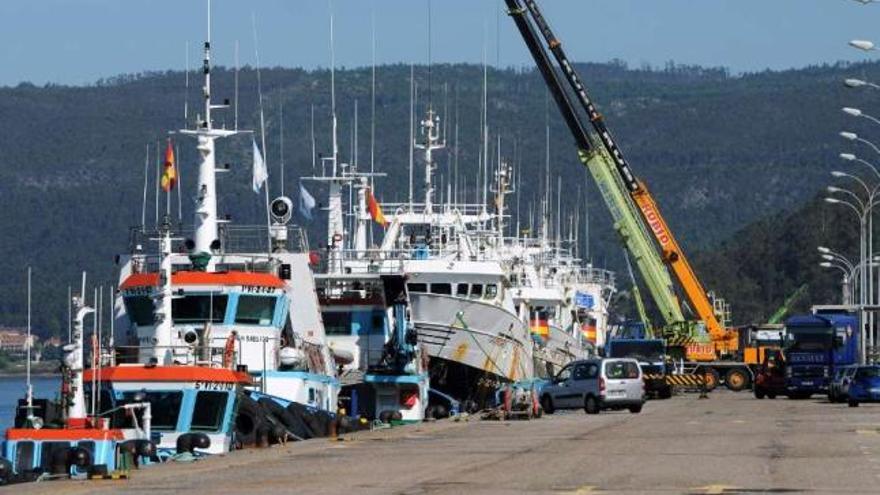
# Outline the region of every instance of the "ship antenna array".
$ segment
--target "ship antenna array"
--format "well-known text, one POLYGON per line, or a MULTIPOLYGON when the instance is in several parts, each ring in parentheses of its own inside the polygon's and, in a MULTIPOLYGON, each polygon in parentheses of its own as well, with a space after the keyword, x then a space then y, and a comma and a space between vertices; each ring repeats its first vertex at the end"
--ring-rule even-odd
MULTIPOLYGON (((259 103, 261 144, 263 163, 265 170, 268 171, 268 156, 266 144, 266 130, 263 98, 261 82, 261 73, 256 22, 255 13, 252 12, 252 27, 253 33, 256 64, 257 86, 259 103)), ((272 245, 271 224, 269 200, 269 183, 267 179, 263 184, 266 213, 267 241, 267 252, 272 253, 272 245)))

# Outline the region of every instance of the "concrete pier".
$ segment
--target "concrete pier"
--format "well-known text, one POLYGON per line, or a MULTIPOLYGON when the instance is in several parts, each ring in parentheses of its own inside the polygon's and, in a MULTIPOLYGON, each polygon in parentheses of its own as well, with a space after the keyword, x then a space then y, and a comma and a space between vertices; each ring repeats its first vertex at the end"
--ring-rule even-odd
POLYGON ((188 464, 172 464, 142 469, 126 481, 52 482, 4 488, 17 494, 170 493, 201 495, 260 493, 334 494, 430 494, 439 493, 496 494, 516 493, 577 494, 600 493, 876 493, 880 480, 880 405, 862 405, 859 409, 826 402, 825 398, 799 401, 785 399, 757 400, 749 394, 717 391, 707 401, 688 395, 648 403, 641 414, 614 411, 590 417, 581 411, 569 411, 531 421, 492 422, 475 419, 460 422, 446 421, 350 435, 338 440, 315 440, 262 450, 249 450, 188 464))

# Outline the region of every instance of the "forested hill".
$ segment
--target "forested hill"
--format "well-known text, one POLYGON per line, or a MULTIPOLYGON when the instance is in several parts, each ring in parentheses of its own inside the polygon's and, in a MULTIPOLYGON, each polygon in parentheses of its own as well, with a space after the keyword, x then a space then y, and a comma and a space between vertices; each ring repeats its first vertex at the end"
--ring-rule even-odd
MULTIPOLYGON (((619 63, 582 65, 579 69, 635 170, 647 182, 687 250, 710 250, 746 224, 807 202, 824 184, 844 144, 836 134, 844 127, 868 136, 880 130, 845 116, 838 110, 845 105, 872 107, 872 95, 843 88, 842 79, 853 76, 880 79, 878 64, 814 67, 798 70, 730 76, 725 70, 672 66, 662 69, 630 69, 619 63)), ((122 76, 84 87, 18 85, 0 89, 0 226, 4 234, 0 248, 0 324, 22 324, 25 318, 25 266, 34 265, 36 327, 45 334, 65 329, 67 284, 77 284, 80 270, 88 270, 93 280, 110 283, 114 276, 113 256, 127 249, 128 226, 140 223, 145 151, 150 144, 152 168, 157 140, 183 125, 184 101, 188 103, 191 125, 200 109, 201 73, 190 72, 190 90, 186 96, 182 71, 122 76)), ((550 120, 552 205, 559 195, 566 218, 579 208, 581 221, 590 216, 589 254, 596 265, 618 268, 622 258, 601 200, 576 158, 572 142, 536 71, 489 70, 488 87, 490 139, 502 138, 502 155, 514 162, 522 180, 519 205, 522 226, 537 213, 545 184, 544 141, 545 115, 550 120), (561 194, 554 186, 563 177, 561 194)), ((310 115, 314 105, 317 149, 329 153, 329 72, 274 68, 262 70, 272 195, 279 193, 280 109, 283 105, 283 133, 286 192, 296 191, 298 176, 312 174, 310 115)), ((417 114, 422 114, 429 98, 450 124, 458 119, 458 144, 449 125, 449 150, 458 149, 458 184, 473 195, 477 173, 482 69, 472 65, 436 65, 431 72, 430 93, 426 67, 415 67, 418 92, 417 114)), ((376 194, 383 201, 405 200, 408 185, 409 66, 395 65, 377 68, 375 127, 375 169, 389 175, 376 183, 376 194)), ((358 108, 358 161, 362 170, 370 168, 370 68, 336 71, 340 152, 345 161, 353 161, 352 128, 356 100, 358 108)), ((221 162, 232 163, 232 172, 220 179, 221 210, 240 222, 257 223, 263 218, 262 197, 250 192, 250 137, 226 139, 219 148, 221 162)), ((240 72, 239 126, 258 128, 256 72, 248 67, 240 72)), ((191 217, 196 154, 193 141, 179 137, 185 221, 191 217)), ((233 72, 220 69, 214 71, 214 98, 233 98, 233 72)), ((454 174, 445 151, 440 153, 437 184, 446 184, 454 174)), ((322 218, 309 225, 314 246, 321 242, 322 218)), ((740 272, 729 268, 719 283, 736 285, 740 272)), ((233 111, 226 111, 214 120, 232 127, 233 111)), ((154 220, 152 170, 147 221, 154 220)), ((422 168, 416 165, 416 197, 421 197, 422 168)), ((319 198, 324 194, 318 186, 310 186, 319 198)))

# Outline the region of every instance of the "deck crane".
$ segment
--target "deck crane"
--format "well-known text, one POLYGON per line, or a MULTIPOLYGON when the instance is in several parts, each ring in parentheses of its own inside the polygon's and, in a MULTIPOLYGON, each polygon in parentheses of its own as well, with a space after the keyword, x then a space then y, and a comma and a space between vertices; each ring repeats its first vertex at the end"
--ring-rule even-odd
POLYGON ((588 168, 596 181, 628 250, 633 256, 652 297, 660 309, 675 305, 675 310, 661 309, 666 323, 663 334, 671 344, 683 347, 686 359, 712 367, 716 375, 726 371, 729 384, 732 373, 740 384, 746 382, 745 363, 735 362, 739 348, 739 331, 725 326, 723 304, 718 300, 713 304, 693 270, 645 184, 636 178, 577 74, 534 0, 505 0, 511 15, 536 63, 577 143, 580 159, 588 168), (668 265, 682 289, 690 306, 706 329, 706 335, 695 331, 695 326, 684 321, 677 298, 669 295, 671 290, 650 281, 669 277, 668 265), (560 78, 539 38, 538 31, 544 39, 572 91, 576 95, 582 111, 589 119, 593 132, 588 133, 575 106, 560 82, 560 78), (621 232, 618 224, 621 217, 628 228, 621 232), (643 251, 643 245, 647 245, 650 255, 643 251), (719 357, 728 361, 718 364, 719 357), (654 262, 655 258, 660 260, 660 267, 654 262), (648 238, 641 241, 642 233, 648 238))

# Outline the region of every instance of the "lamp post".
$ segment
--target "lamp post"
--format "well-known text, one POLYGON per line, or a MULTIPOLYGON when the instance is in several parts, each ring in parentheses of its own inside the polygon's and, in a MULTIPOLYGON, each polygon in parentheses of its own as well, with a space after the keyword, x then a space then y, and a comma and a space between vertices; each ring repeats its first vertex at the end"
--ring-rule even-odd
POLYGON ((850 282, 850 274, 851 272, 839 264, 828 261, 824 261, 819 263, 820 266, 826 268, 835 268, 841 271, 843 274, 841 286, 842 292, 842 305, 851 305, 853 299, 852 288, 850 282))
MULTIPOLYGON (((824 198, 824 201, 830 204, 834 204, 846 206, 856 214, 859 220, 860 233, 859 238, 859 266, 863 267, 861 275, 859 278, 859 289, 858 293, 860 322, 860 344, 859 360, 860 364, 865 364, 866 338, 866 326, 868 320, 865 308, 867 301, 866 295, 868 286, 865 273, 867 255, 866 240, 867 210, 864 203, 856 196, 857 203, 853 203, 848 200, 830 196, 824 198)), ((831 172, 836 177, 840 177, 849 175, 842 172, 831 172)), ((851 191, 844 190, 854 195, 851 191)))

